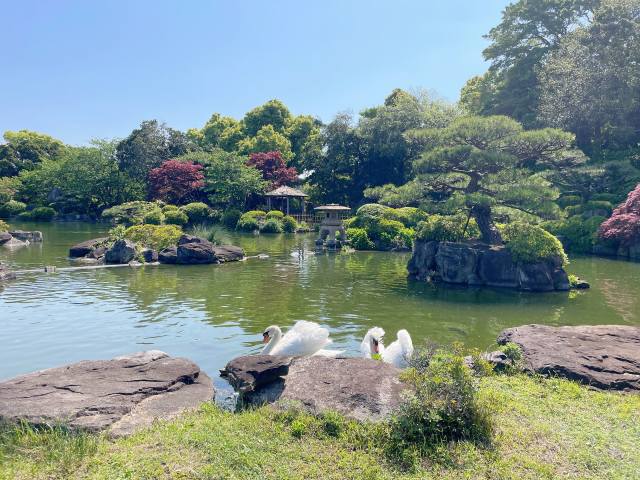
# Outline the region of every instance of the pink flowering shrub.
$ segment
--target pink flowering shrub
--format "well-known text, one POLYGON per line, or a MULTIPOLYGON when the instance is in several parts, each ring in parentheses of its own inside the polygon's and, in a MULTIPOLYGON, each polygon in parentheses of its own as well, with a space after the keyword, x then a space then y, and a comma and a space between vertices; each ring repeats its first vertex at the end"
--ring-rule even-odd
POLYGON ((602 223, 599 229, 598 234, 601 239, 615 241, 624 246, 630 245, 640 241, 640 184, 638 184, 635 189, 629 193, 626 201, 613 211, 612 215, 609 219, 602 223))

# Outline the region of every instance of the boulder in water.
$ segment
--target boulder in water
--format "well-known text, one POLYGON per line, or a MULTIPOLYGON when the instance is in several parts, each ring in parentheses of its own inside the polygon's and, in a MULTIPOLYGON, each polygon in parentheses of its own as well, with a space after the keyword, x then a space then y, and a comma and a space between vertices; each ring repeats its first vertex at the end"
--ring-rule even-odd
POLYGON ((133 260, 136 254, 135 244, 129 240, 125 239, 120 239, 115 242, 111 248, 106 251, 105 258, 106 263, 111 264, 126 264, 133 260))

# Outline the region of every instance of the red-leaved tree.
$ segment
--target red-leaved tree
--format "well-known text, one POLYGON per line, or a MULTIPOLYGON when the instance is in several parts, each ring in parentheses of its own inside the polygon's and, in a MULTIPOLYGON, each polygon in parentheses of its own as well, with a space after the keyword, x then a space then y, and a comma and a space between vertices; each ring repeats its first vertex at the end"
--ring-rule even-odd
POLYGON ((611 217, 601 224, 599 228, 599 235, 601 239, 617 241, 624 246, 628 246, 640 242, 640 184, 638 184, 635 189, 628 194, 627 200, 615 209, 611 217))
POLYGON ((280 186, 290 184, 297 181, 298 173, 294 167, 287 167, 284 159, 279 151, 274 151, 270 152, 251 153, 247 164, 256 168, 262 173, 263 178, 271 183, 271 188, 276 188, 280 186))
POLYGON ((201 170, 203 169, 202 165, 174 160, 166 160, 159 167, 152 169, 149 173, 149 185, 152 198, 162 200, 169 203, 178 204, 192 200, 200 189, 204 186, 204 176, 201 170))

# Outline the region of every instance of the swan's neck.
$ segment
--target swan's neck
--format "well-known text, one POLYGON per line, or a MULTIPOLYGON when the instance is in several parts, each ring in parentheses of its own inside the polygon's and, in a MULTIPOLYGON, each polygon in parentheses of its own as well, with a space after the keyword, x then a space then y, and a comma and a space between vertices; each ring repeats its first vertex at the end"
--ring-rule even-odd
POLYGON ((269 342, 263 349, 261 353, 264 355, 268 355, 272 352, 276 345, 280 340, 282 336, 282 331, 278 328, 276 328, 274 332, 272 337, 269 342))

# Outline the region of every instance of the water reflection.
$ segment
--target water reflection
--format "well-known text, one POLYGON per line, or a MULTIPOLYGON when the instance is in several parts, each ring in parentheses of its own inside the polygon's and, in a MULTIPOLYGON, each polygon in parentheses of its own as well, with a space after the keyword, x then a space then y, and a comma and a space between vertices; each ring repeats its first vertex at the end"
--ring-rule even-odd
MULTIPOLYGON (((356 353, 361 338, 369 327, 379 324, 393 337, 399 328, 408 328, 417 343, 426 340, 445 342, 461 340, 470 345, 487 349, 503 328, 529 323, 568 324, 639 323, 640 264, 589 258, 574 259, 570 269, 592 282, 592 291, 575 294, 559 293, 535 294, 496 289, 452 288, 408 281, 405 274, 409 254, 372 252, 316 253, 312 235, 291 235, 259 236, 227 234, 250 255, 267 254, 268 258, 252 258, 244 262, 218 266, 167 266, 92 270, 23 276, 0 291, 0 378, 87 358, 105 358, 136 350, 155 348, 191 358, 212 374, 234 356, 260 350, 260 334, 266 325, 275 324, 287 327, 299 319, 313 320, 330 327, 336 347, 356 353)), ((0 259, 20 268, 30 268, 47 264, 68 265, 66 255, 69 245, 104 233, 104 227, 82 224, 48 224, 40 227, 45 233, 45 244, 12 252, 0 251, 0 259)))

